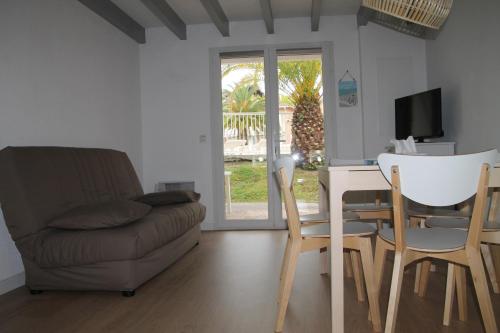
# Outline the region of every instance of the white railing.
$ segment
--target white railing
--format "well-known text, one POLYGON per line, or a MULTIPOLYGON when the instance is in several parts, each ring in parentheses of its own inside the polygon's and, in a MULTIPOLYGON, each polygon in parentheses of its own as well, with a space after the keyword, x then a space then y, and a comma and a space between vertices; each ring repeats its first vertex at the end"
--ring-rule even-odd
POLYGON ((265 112, 248 112, 244 113, 223 113, 223 117, 224 139, 243 140, 247 140, 251 138, 256 139, 258 142, 261 138, 265 138, 266 123, 265 116, 265 112))
MULTIPOLYGON (((266 121, 265 112, 230 113, 223 112, 224 156, 243 155, 266 155, 266 121)), ((281 149, 284 151, 290 151, 291 135, 291 126, 292 112, 279 112, 280 142, 281 149)))
MULTIPOLYGON (((246 140, 251 137, 257 138, 258 140, 265 137, 266 125, 265 112, 247 112, 235 113, 223 112, 223 127, 224 139, 237 139, 246 140)), ((288 112, 279 112, 280 138, 282 140, 286 140, 285 135, 286 122, 291 121, 292 113, 288 112)))

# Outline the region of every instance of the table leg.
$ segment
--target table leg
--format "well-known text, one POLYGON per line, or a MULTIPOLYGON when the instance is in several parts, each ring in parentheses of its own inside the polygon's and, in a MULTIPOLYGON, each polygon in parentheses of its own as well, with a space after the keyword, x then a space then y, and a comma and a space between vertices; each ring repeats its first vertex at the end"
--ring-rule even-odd
POLYGON ((341 171, 331 171, 329 181, 330 197, 330 201, 331 245, 330 249, 331 269, 331 295, 332 333, 344 333, 344 298, 343 253, 343 238, 342 197, 347 187, 348 173, 341 171))
MULTIPOLYGON (((322 183, 318 181, 319 195, 319 214, 326 214, 328 211, 328 195, 326 187, 322 183)), ((325 248, 320 250, 320 274, 329 274, 330 272, 329 252, 329 248, 325 248)))

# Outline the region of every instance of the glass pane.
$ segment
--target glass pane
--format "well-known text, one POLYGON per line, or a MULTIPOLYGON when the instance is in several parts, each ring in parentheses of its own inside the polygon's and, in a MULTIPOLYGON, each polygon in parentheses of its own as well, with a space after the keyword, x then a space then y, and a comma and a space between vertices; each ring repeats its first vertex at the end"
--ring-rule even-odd
POLYGON ((226 54, 221 56, 222 98, 222 115, 224 146, 225 211, 226 219, 240 219, 259 220, 268 218, 268 198, 266 128, 264 72, 264 63, 263 54, 254 52, 246 54, 226 54))
POLYGON ((324 124, 321 50, 313 50, 284 50, 278 52, 279 107, 280 153, 284 155, 292 155, 296 161, 296 166, 293 186, 300 215, 319 213, 318 167, 323 165, 325 157, 324 134, 324 124))

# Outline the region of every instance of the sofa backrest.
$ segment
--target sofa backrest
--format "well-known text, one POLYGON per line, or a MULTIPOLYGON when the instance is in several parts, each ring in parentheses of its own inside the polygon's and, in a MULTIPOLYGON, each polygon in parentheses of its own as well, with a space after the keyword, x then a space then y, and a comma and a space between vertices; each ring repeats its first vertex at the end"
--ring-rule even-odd
POLYGON ((56 147, 8 147, 0 151, 0 200, 1 206, 9 232, 14 240, 36 233, 45 228, 53 218, 76 206, 122 198, 129 199, 143 194, 142 187, 130 161, 125 153, 107 149, 56 147))

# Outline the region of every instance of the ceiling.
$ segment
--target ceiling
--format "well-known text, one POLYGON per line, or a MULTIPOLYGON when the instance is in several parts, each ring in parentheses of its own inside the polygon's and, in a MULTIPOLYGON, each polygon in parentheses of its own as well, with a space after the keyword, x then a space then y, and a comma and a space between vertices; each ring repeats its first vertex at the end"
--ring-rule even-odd
MULTIPOLYGON (((262 14, 259 0, 218 0, 225 13, 229 21, 262 20, 262 14)), ((186 24, 199 24, 212 22, 201 3, 200 0, 165 0, 186 24)), ((274 18, 303 17, 309 17, 311 14, 311 0, 271 0, 272 13, 274 18)), ((118 6, 141 25, 146 28, 164 26, 139 0, 111 0, 118 6)), ((356 14, 360 6, 360 0, 323 0, 321 3, 321 16, 327 16, 351 14, 356 14)))

